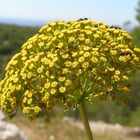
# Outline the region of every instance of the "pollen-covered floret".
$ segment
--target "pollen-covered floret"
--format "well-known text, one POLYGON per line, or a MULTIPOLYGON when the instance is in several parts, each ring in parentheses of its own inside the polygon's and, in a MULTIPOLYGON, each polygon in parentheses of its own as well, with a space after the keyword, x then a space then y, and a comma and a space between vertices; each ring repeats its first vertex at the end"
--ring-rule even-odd
POLYGON ((80 20, 76 21, 70 21, 66 22, 62 21, 48 23, 47 25, 43 26, 37 34, 31 38, 22 46, 21 51, 14 56, 7 65, 5 77, 0 83, 0 108, 11 116, 16 113, 17 108, 21 108, 24 114, 30 116, 34 116, 40 112, 45 111, 51 111, 54 106, 58 104, 63 104, 66 108, 75 107, 80 103, 81 99, 92 101, 93 98, 98 96, 102 101, 108 95, 110 100, 113 101, 121 97, 120 94, 124 97, 129 91, 129 83, 128 85, 129 76, 134 73, 136 69, 140 67, 140 49, 133 45, 131 36, 121 29, 111 28, 109 26, 102 23, 89 20, 80 20))

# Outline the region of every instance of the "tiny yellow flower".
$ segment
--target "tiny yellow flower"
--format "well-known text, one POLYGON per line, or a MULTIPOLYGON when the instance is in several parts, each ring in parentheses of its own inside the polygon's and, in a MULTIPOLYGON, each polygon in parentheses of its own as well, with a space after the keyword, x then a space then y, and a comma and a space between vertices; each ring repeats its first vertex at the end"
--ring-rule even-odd
POLYGON ((52 75, 51 74, 50 79, 55 79, 55 77, 56 76, 52 75))
POLYGON ((24 97, 23 99, 23 103, 26 103, 27 101, 27 97, 24 97))
POLYGON ((139 62, 139 58, 138 57, 134 57, 133 60, 137 62, 139 62))
POLYGON ((84 46, 84 50, 87 51, 91 48, 88 46, 84 46))
POLYGON ((68 86, 70 86, 72 83, 72 81, 68 79, 65 81, 65 85, 68 86))
POLYGON ((49 76, 49 72, 48 69, 45 73, 46 76, 49 76))
POLYGON ((120 77, 118 75, 114 75, 113 77, 114 81, 120 81, 120 77))
POLYGON ((114 34, 118 34, 119 32, 119 30, 115 30, 114 33, 114 34))
POLYGON ((31 71, 34 67, 34 64, 32 63, 30 65, 29 63, 29 68, 31 71))
POLYGON ((78 64, 78 62, 76 61, 72 63, 72 67, 75 68, 78 64))
POLYGON ((97 62, 98 64, 98 59, 96 57, 92 57, 91 60, 92 62, 96 64, 97 62))
MULTIPOLYGON (((90 26, 86 25, 88 26, 85 26, 85 29, 90 29, 90 26)), ((85 22, 87 25, 86 21, 85 22)))
POLYGON ((87 68, 89 67, 89 63, 88 62, 84 62, 82 65, 82 67, 86 69, 87 68))
POLYGON ((80 52, 79 50, 79 55, 83 55, 84 53, 85 52, 81 50, 80 52))
POLYGON ((27 51, 25 50, 24 49, 21 53, 22 57, 23 56, 27 55, 27 51))
POLYGON ((72 57, 75 57, 79 54, 77 52, 73 52, 72 55, 72 57))
POLYGON ((49 64, 49 67, 53 67, 54 66, 54 62, 52 60, 49 64))
POLYGON ((63 93, 66 91, 66 87, 60 87, 59 90, 62 94, 63 93))
POLYGON ((89 45, 91 43, 90 39, 85 39, 85 45, 89 45))
POLYGON ((49 96, 49 93, 47 92, 46 91, 45 96, 48 100, 49 96))
POLYGON ((81 56, 82 57, 79 57, 78 61, 81 62, 82 62, 86 59, 85 58, 81 56))
POLYGON ((99 54, 98 50, 93 50, 92 53, 93 56, 99 56, 99 54))
POLYGON ((139 54, 140 52, 140 48, 134 48, 134 51, 138 52, 139 54))
POLYGON ((32 97, 33 93, 32 95, 32 92, 28 92, 27 97, 30 97, 28 98, 32 97))
POLYGON ((50 91, 51 94, 55 94, 56 93, 56 89, 52 88, 50 91))
POLYGON ((16 87, 15 86, 11 86, 11 89, 10 89, 13 93, 16 89, 16 87))
POLYGON ((22 79, 26 79, 27 75, 28 74, 24 73, 20 76, 22 76, 22 79))
POLYGON ((80 26, 82 25, 78 24, 74 27, 76 28, 80 28, 80 26))
POLYGON ((101 40, 102 44, 105 45, 106 44, 106 40, 101 40))
POLYGON ((24 61, 27 60, 27 57, 25 56, 21 58, 23 62, 24 61))
POLYGON ((56 62, 58 59, 58 57, 54 57, 53 60, 53 62, 56 62))
POLYGON ((16 60, 15 60, 11 62, 13 63, 11 64, 15 65, 19 62, 16 60))
POLYGON ((79 69, 76 74, 76 76, 78 76, 82 74, 82 70, 80 69, 79 69))
POLYGON ((122 91, 125 93, 128 93, 129 91, 128 87, 123 87, 122 91))
POLYGON ((84 34, 80 34, 82 35, 79 35, 78 39, 81 41, 84 41, 85 39, 84 34))
POLYGON ((115 70, 115 74, 118 75, 120 75, 121 72, 119 70, 115 70))
POLYGON ((66 77, 60 77, 57 79, 61 82, 65 81, 66 79, 66 77))
POLYGON ((31 44, 30 44, 26 47, 29 49, 30 49, 34 46, 31 44))
POLYGON ((50 87, 50 83, 47 83, 43 86, 47 89, 50 87))
POLYGON ((69 34, 73 33, 73 31, 71 30, 67 30, 68 35, 69 34))
POLYGON ((63 42, 61 42, 58 44, 58 48, 62 48, 64 46, 63 42))
POLYGON ((89 52, 85 52, 84 55, 84 57, 89 57, 90 55, 90 53, 89 52))
POLYGON ((47 58, 43 57, 45 58, 41 58, 41 62, 44 63, 47 61, 47 58))
POLYGON ((38 45, 40 47, 44 46, 44 42, 39 42, 38 45))
POLYGON ((107 59, 104 57, 100 57, 100 60, 103 62, 107 62, 107 59))
POLYGON ((46 92, 44 97, 42 98, 42 102, 45 103, 48 101, 50 94, 47 92, 46 92))
POLYGON ((21 89, 21 85, 17 85, 16 88, 17 91, 20 91, 21 89))
POLYGON ((49 32, 53 29, 50 27, 48 29, 47 27, 47 32, 49 32))
POLYGON ((97 73, 97 72, 96 68, 94 68, 93 67, 92 72, 95 76, 97 73))
POLYGON ((62 38, 64 35, 64 33, 60 33, 60 36, 59 34, 58 38, 62 38))
POLYGON ((51 83, 51 87, 56 87, 58 83, 58 82, 55 81, 51 83))
POLYGON ((117 51, 115 50, 111 50, 110 53, 112 55, 116 55, 117 53, 117 51))
POLYGON ((35 113, 37 113, 41 111, 41 108, 39 106, 35 106, 34 109, 35 113))
POLYGON ((127 58, 125 56, 121 56, 120 55, 119 60, 123 62, 127 62, 127 58))
POLYGON ((67 61, 64 63, 66 67, 70 67, 72 65, 71 61, 67 61))
POLYGON ((13 81, 15 82, 13 83, 17 83, 19 80, 19 79, 17 76, 16 79, 15 77, 13 81))
POLYGON ((51 41, 54 42, 55 42, 57 38, 58 37, 54 36, 51 41))
POLYGON ((49 47, 53 44, 52 43, 51 41, 47 43, 48 48, 49 47))
POLYGON ((108 70, 112 72, 113 71, 116 69, 113 67, 107 67, 108 70))
POLYGON ((29 79, 33 76, 32 72, 28 72, 30 73, 27 73, 27 78, 29 78, 29 79))
POLYGON ((23 113, 26 114, 28 114, 30 112, 30 108, 28 107, 24 107, 23 109, 23 113))
POLYGON ((95 38, 99 38, 100 37, 99 34, 95 33, 96 34, 93 34, 94 39, 95 38))
POLYGON ((88 30, 86 32, 87 35, 91 35, 92 33, 92 31, 88 30))
POLYGON ((39 74, 43 72, 44 67, 42 66, 37 69, 37 73, 39 73, 39 74))
POLYGON ((68 73, 69 70, 67 68, 63 68, 62 71, 63 75, 64 74, 68 73))
POLYGON ((27 100, 27 103, 28 105, 32 103, 32 98, 31 98, 27 100))
POLYGON ((72 36, 68 38, 70 39, 68 41, 69 43, 74 41, 75 39, 76 38, 72 36))
POLYGON ((56 26, 56 23, 54 22, 48 24, 52 26, 52 27, 56 26))
POLYGON ((126 81, 129 79, 128 76, 124 75, 122 76, 123 80, 127 80, 126 81))
POLYGON ((67 59, 69 55, 67 54, 63 55, 62 54, 62 58, 66 59, 66 57, 67 59))
POLYGON ((29 92, 29 90, 26 90, 25 94, 23 95, 27 96, 29 92))

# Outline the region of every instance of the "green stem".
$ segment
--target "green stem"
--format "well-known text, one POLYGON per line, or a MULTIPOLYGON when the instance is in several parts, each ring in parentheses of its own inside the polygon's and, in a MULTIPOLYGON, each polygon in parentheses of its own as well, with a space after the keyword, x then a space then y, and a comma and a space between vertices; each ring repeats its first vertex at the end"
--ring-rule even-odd
POLYGON ((82 100, 82 102, 80 104, 80 112, 81 118, 83 122, 85 130, 87 136, 87 140, 93 140, 92 132, 91 131, 88 120, 86 109, 84 100, 82 100))

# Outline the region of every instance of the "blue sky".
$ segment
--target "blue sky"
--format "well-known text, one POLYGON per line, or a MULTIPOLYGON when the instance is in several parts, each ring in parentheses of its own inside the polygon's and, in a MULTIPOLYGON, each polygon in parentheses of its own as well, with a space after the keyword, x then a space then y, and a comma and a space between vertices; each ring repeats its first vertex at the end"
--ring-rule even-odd
POLYGON ((125 21, 130 20, 134 26, 135 24, 136 26, 135 14, 136 16, 135 8, 137 7, 138 1, 139 0, 0 0, 0 18, 4 18, 26 20, 42 21, 55 20, 66 20, 77 19, 83 17, 87 17, 91 19, 93 19, 97 21, 101 21, 110 24, 122 25, 125 21))

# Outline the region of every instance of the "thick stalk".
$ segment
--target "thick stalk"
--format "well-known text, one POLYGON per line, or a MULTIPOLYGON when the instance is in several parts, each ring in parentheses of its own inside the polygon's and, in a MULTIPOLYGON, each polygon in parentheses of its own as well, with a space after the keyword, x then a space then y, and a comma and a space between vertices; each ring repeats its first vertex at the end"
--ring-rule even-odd
POLYGON ((84 100, 82 100, 82 102, 80 104, 80 112, 81 118, 83 122, 86 134, 87 138, 87 140, 93 140, 92 132, 91 131, 88 120, 86 109, 84 100))

